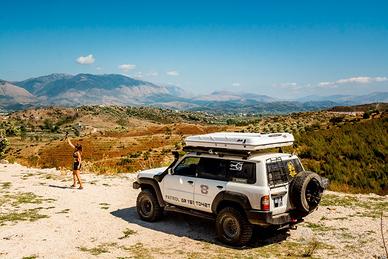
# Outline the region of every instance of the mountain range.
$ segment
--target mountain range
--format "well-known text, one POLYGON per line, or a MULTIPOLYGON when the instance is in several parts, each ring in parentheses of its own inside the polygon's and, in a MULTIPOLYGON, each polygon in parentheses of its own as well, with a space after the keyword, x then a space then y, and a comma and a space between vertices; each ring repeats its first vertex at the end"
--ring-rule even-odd
POLYGON ((344 95, 322 96, 309 96, 293 100, 281 100, 270 96, 251 93, 240 93, 229 91, 216 91, 206 95, 196 95, 189 93, 177 86, 155 84, 150 82, 139 80, 122 75, 114 74, 95 75, 91 74, 79 74, 75 75, 63 74, 52 74, 15 82, 0 80, 0 110, 14 110, 40 106, 48 106, 52 105, 61 106, 100 105, 140 105, 155 106, 165 108, 226 113, 285 113, 329 108, 338 105, 351 105, 376 102, 388 102, 388 92, 373 93, 361 96, 344 95))

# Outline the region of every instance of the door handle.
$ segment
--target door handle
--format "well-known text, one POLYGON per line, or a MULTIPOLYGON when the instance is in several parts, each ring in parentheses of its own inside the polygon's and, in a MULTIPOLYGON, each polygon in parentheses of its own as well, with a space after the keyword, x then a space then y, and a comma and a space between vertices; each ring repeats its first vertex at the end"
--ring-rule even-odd
POLYGON ((223 189, 223 186, 218 185, 217 188, 219 189, 223 189))
POLYGON ((186 181, 190 184, 193 184, 193 181, 190 180, 186 181))

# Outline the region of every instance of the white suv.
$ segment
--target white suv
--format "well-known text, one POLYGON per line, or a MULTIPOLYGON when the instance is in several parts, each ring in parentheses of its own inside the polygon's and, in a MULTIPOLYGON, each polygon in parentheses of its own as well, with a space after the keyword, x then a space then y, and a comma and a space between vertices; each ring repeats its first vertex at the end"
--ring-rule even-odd
POLYGON ((314 173, 304 171, 302 164, 296 155, 281 153, 262 153, 263 149, 292 145, 294 139, 292 135, 287 133, 271 134, 229 133, 213 133, 204 135, 192 136, 185 139, 187 145, 184 149, 187 153, 181 158, 176 151, 176 159, 169 167, 159 168, 143 171, 138 174, 137 181, 132 185, 136 189, 142 188, 137 199, 137 211, 141 219, 148 221, 156 221, 163 215, 163 211, 173 211, 216 220, 216 226, 218 237, 225 243, 233 245, 243 245, 250 241, 252 235, 253 225, 280 227, 289 226, 301 222, 302 218, 318 207, 323 190, 327 187, 328 181, 314 173))

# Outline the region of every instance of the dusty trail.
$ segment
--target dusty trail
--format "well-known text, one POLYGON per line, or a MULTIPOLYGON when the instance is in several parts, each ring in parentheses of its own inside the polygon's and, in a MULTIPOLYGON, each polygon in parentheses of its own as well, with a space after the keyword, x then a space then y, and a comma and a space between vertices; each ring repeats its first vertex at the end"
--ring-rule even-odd
POLYGON ((253 242, 247 247, 239 249, 224 246, 216 240, 212 222, 178 214, 169 214, 162 221, 155 223, 147 223, 139 220, 136 213, 135 204, 138 191, 131 189, 136 174, 123 174, 115 176, 107 176, 83 173, 82 177, 86 182, 84 190, 68 188, 71 184, 71 174, 51 169, 31 169, 15 164, 0 164, 0 258, 21 258, 29 256, 40 258, 129 258, 245 258, 270 257, 275 258, 284 257, 353 258, 383 258, 384 252, 380 230, 380 212, 385 211, 383 219, 386 240, 388 237, 388 198, 375 195, 351 195, 326 191, 321 207, 307 218, 296 230, 282 231, 268 234, 258 229, 253 242))

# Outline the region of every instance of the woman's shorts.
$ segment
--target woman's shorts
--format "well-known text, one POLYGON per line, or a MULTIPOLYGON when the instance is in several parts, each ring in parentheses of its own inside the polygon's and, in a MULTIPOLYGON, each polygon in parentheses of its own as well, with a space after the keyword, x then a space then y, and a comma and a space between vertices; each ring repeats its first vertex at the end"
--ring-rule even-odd
POLYGON ((81 164, 78 162, 74 162, 73 166, 73 170, 80 170, 81 168, 81 164))

